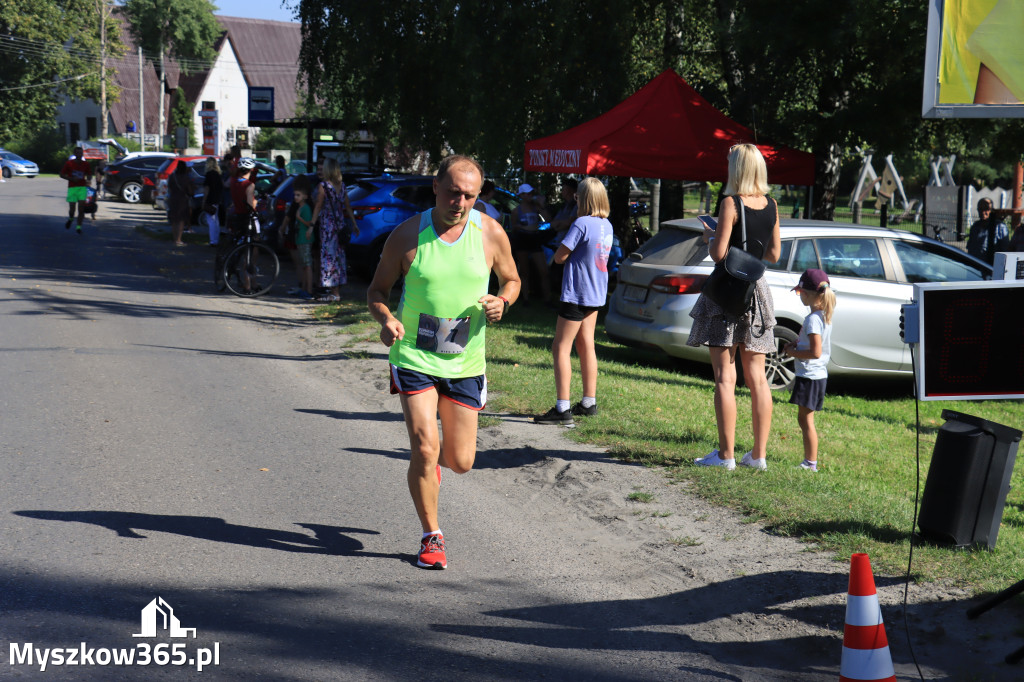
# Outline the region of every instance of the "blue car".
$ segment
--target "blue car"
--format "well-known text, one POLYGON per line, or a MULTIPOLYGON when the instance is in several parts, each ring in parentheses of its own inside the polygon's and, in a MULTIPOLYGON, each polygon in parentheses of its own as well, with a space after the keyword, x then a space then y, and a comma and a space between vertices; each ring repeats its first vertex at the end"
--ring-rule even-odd
POLYGON ((355 271, 364 277, 372 277, 380 258, 384 243, 389 235, 401 222, 414 215, 435 206, 435 196, 433 190, 433 176, 384 175, 379 177, 360 179, 348 188, 348 198, 361 233, 353 238, 347 249, 348 262, 355 271))
POLYGON ((2 177, 5 179, 15 176, 34 177, 39 174, 39 169, 36 163, 29 161, 10 151, 0 150, 0 169, 2 169, 2 177))

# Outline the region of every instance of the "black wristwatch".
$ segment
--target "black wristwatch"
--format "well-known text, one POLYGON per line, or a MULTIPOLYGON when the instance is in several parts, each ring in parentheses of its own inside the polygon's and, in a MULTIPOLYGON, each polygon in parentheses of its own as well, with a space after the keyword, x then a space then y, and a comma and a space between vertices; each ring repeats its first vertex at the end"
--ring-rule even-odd
POLYGON ((501 296, 497 297, 502 300, 504 304, 503 315, 507 313, 510 306, 510 302, 505 298, 501 296))

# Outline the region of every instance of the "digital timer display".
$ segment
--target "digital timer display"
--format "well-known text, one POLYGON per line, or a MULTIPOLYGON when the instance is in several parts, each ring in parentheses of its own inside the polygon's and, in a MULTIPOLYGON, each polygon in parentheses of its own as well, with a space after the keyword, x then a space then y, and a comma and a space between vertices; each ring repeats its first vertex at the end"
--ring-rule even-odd
POLYGON ((982 282, 915 285, 915 298, 919 304, 920 344, 917 357, 918 395, 923 400, 1011 398, 1024 398, 1024 281, 991 281, 982 282))

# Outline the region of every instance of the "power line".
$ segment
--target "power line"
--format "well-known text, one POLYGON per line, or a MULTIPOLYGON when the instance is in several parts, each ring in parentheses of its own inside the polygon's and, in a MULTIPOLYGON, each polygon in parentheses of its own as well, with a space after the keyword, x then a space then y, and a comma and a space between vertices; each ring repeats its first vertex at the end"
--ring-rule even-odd
POLYGON ((36 84, 20 86, 5 87, 0 88, 0 92, 5 91, 9 91, 22 90, 39 87, 50 87, 56 84, 70 81, 79 80, 98 73, 99 72, 89 72, 75 76, 36 84))

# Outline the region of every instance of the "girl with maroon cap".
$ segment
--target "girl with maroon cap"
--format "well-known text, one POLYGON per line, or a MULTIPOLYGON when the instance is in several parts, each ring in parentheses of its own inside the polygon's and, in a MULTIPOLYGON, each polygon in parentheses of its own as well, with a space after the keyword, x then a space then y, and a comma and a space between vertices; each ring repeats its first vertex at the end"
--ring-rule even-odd
POLYGON ((817 452, 818 440, 814 420, 814 412, 822 410, 827 384, 827 367, 830 355, 831 320, 837 302, 826 273, 819 269, 806 269, 794 290, 798 292, 802 303, 811 308, 811 313, 805 318, 796 343, 787 343, 782 351, 795 359, 796 378, 792 394, 789 402, 798 406, 798 421, 803 435, 804 459, 799 467, 811 471, 817 471, 817 452))

